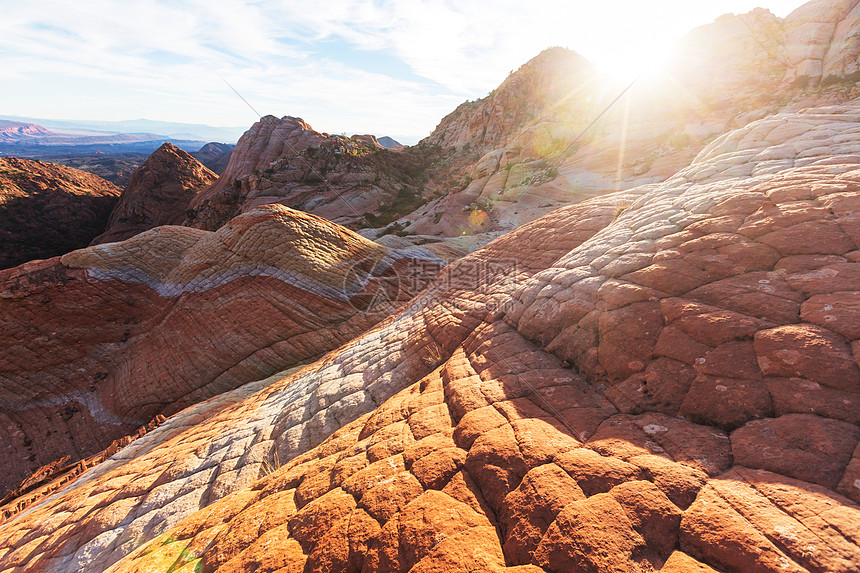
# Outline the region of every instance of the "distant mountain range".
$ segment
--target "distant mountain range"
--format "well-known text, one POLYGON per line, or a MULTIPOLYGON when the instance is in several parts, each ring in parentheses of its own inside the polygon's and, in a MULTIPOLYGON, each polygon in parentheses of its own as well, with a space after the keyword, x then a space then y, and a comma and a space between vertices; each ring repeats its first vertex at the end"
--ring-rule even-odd
POLYGON ((39 124, 21 121, 0 119, 0 156, 13 156, 37 159, 56 159, 58 155, 74 157, 109 154, 113 155, 135 153, 148 155, 164 143, 169 142, 190 152, 195 152, 206 144, 207 140, 178 138, 173 135, 158 134, 151 132, 121 133, 88 131, 80 129, 48 127, 39 124))
POLYGON ((27 138, 43 137, 55 135, 43 127, 39 125, 21 122, 0 120, 0 142, 12 142, 27 138))
POLYGON ((68 135, 103 135, 122 134, 131 135, 144 134, 148 135, 157 134, 161 139, 195 140, 207 142, 214 141, 224 143, 235 143, 246 130, 247 126, 231 127, 215 127, 201 124, 179 123, 141 119, 117 121, 83 120, 61 120, 4 115, 0 115, 0 120, 10 120, 14 122, 36 124, 56 133, 68 135))
MULTIPOLYGON (((248 127, 215 127, 201 124, 179 123, 142 119, 118 121, 78 120, 61 120, 0 115, 0 155, 39 156, 42 147, 66 146, 75 148, 74 155, 98 153, 152 152, 165 142, 169 142, 189 152, 195 152, 208 142, 235 144, 248 127), (11 150, 7 146, 15 146, 11 150)), ((380 144, 388 148, 403 145, 391 137, 383 136, 378 138, 380 144)))
POLYGON ((215 135, 211 130, 221 129, 191 124, 173 124, 145 120, 126 122, 92 122, 104 124, 126 125, 134 129, 145 125, 154 129, 149 131, 129 133, 87 130, 83 124, 46 120, 44 125, 16 119, 0 119, 0 157, 9 156, 59 163, 94 173, 120 186, 124 186, 133 172, 142 161, 165 143, 170 143, 189 153, 195 154, 204 164, 218 172, 222 171, 228 162, 233 143, 208 142, 198 138, 207 135, 215 135), (201 130, 183 132, 177 130, 184 127, 205 128, 201 130), (167 127, 164 133, 155 133, 157 129, 167 127), (185 135, 198 137, 194 139, 181 138, 185 135))

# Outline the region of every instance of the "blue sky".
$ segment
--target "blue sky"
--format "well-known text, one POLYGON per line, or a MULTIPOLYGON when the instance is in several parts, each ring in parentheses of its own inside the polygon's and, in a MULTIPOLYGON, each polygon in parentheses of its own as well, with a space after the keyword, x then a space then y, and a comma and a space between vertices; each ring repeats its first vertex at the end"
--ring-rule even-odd
POLYGON ((698 2, 687 0, 529 0, 463 1, 435 0, 328 0, 324 3, 223 0, 141 1, 91 0, 85 2, 0 0, 0 114, 61 119, 123 120, 141 118, 225 126, 248 126, 258 118, 226 85, 225 79, 262 114, 301 116, 318 131, 389 135, 411 144, 429 133, 442 117, 463 101, 485 96, 513 70, 551 45, 569 47, 609 71, 655 60, 682 34, 727 12, 744 13, 760 5, 783 17, 804 0, 733 0, 698 2))

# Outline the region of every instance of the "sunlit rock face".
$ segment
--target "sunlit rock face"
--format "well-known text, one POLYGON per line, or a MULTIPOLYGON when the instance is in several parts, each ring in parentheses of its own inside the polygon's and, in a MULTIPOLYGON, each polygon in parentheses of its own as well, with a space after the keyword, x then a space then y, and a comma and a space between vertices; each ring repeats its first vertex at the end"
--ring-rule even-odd
POLYGON ((812 2, 783 20, 761 8, 742 15, 727 15, 690 32, 677 46, 672 57, 659 72, 644 75, 616 102, 628 83, 607 79, 570 51, 555 48, 542 53, 513 74, 486 98, 464 104, 442 121, 424 145, 452 145, 459 151, 447 164, 451 170, 468 176, 467 185, 447 190, 403 219, 410 222, 409 231, 419 234, 456 235, 513 229, 558 207, 612 191, 664 181, 689 164, 706 145, 724 133, 776 113, 848 101, 852 98, 859 47, 854 39, 858 14, 857 1, 845 2, 812 2), (806 69, 814 59, 824 71, 814 74, 806 69), (590 122, 606 111, 590 129, 590 122))
POLYGON ((444 118, 425 142, 432 145, 463 147, 483 151, 494 149, 503 144, 525 127, 542 120, 582 122, 586 120, 588 113, 597 110, 598 103, 586 101, 585 97, 574 97, 568 105, 559 109, 558 104, 575 94, 586 85, 597 80, 597 73, 589 62, 575 53, 563 48, 549 48, 514 72, 497 88, 485 98, 472 102, 466 102, 444 118))
POLYGON ((860 518, 858 314, 853 295, 860 290, 860 138, 860 109, 854 104, 763 119, 713 141, 688 168, 670 179, 558 209, 448 266, 409 307, 299 372, 266 379, 190 407, 54 495, 7 522, 0 529, 0 568, 36 571, 149 571, 161 569, 219 571, 501 571, 854 571, 860 559, 856 524, 860 518))
POLYGON ((549 50, 510 76, 494 94, 452 112, 422 146, 396 154, 378 151, 372 138, 319 135, 297 118, 262 118, 238 146, 227 175, 196 198, 186 223, 203 228, 160 227, 129 240, 19 267, 0 275, 0 317, 6 353, 0 355, 0 440, 13 477, 64 455, 90 453, 161 412, 173 416, 73 481, 42 484, 0 509, 12 516, 0 526, 0 571, 493 571, 517 573, 588 571, 856 571, 860 558, 860 299, 860 106, 852 100, 854 2, 814 2, 782 21, 763 10, 725 18, 691 33, 669 83, 638 84, 589 136, 566 148, 623 87, 597 89, 591 68, 565 50, 549 50), (355 227, 398 225, 375 244, 324 220, 267 203, 292 203, 355 227), (504 231, 504 235, 435 274, 441 263, 504 231), (424 235, 463 236, 470 240, 437 242, 424 235))
POLYGON ((1 272, 0 277, 0 447, 6 470, 0 478, 0 489, 4 494, 37 468, 69 455, 73 461, 97 452, 160 414, 169 415, 200 401, 319 356, 356 337, 393 312, 427 283, 444 262, 425 249, 388 249, 325 220, 278 206, 267 206, 242 215, 215 232, 172 226, 159 227, 122 242, 97 246, 1 272))
POLYGON ((47 258, 63 254, 75 249, 84 247, 105 228, 112 209, 116 205, 121 189, 95 175, 66 166, 11 157, 0 157, 0 269, 13 267, 29 260, 47 258))
POLYGON ((860 30, 860 4, 855 0, 844 0, 832 1, 816 0, 805 4, 787 17, 784 23, 785 37, 782 55, 788 66, 786 80, 805 83, 817 84, 823 80, 837 82, 848 76, 854 76, 851 81, 856 81, 860 48, 858 37, 860 30))
POLYGON ((201 190, 215 182, 217 175, 204 166, 188 153, 169 143, 165 143, 158 149, 135 171, 112 213, 106 231, 94 239, 92 245, 124 240, 146 230, 163 225, 179 225, 185 220, 187 207, 192 198, 201 190))

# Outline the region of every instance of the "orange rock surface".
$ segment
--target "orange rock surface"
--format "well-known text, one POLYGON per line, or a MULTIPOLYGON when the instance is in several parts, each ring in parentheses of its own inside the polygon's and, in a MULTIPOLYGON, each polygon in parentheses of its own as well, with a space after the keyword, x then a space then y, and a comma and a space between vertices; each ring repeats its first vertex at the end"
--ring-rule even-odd
POLYGON ((723 18, 690 34, 676 67, 687 96, 649 95, 632 106, 624 131, 616 116, 570 155, 558 155, 574 138, 593 104, 555 105, 591 68, 565 50, 549 49, 486 98, 457 108, 422 146, 397 152, 378 151, 372 138, 319 135, 298 118, 262 118, 238 144, 223 177, 193 200, 188 223, 205 229, 160 226, 121 243, 90 248, 0 272, 0 446, 13 476, 71 453, 92 453, 161 412, 167 419, 74 477, 64 473, 0 508, 8 517, 0 526, 0 571, 420 573, 462 571, 510 573, 631 572, 858 572, 860 555, 860 104, 854 99, 860 0, 815 1, 781 20, 764 10, 723 18), (324 219, 266 203, 291 203, 355 227, 384 220, 373 242, 324 219), (440 265, 496 235, 495 240, 439 270, 440 265), (619 160, 622 135, 631 154, 619 160), (552 77, 560 66, 574 75, 552 77))

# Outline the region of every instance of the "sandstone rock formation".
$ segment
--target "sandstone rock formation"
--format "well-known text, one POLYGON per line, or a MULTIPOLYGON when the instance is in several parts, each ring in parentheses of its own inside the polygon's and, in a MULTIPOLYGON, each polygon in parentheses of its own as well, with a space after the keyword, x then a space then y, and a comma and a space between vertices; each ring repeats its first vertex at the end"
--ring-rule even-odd
POLYGON ((856 74, 858 67, 857 57, 860 53, 860 44, 857 40, 857 33, 860 29, 860 9, 856 0, 817 0, 807 3, 793 12, 785 20, 785 43, 781 55, 788 65, 786 80, 791 81, 817 84, 822 80, 835 79, 856 74))
POLYGON ((216 181, 217 175, 204 166, 188 153, 169 143, 164 143, 135 171, 112 213, 106 231, 91 241, 93 245, 124 240, 144 231, 158 226, 182 224, 186 217, 186 209, 193 196, 216 181))
POLYGON ((373 136, 346 136, 318 133, 300 118, 266 116, 256 123, 240 139, 231 155, 229 164, 217 182, 197 195, 192 201, 186 224, 199 228, 214 230, 236 215, 263 204, 279 203, 313 213, 337 223, 355 227, 379 226, 409 212, 422 201, 416 177, 419 166, 413 157, 384 149, 373 136))
POLYGON ((356 229, 369 228, 415 235, 490 237, 489 232, 506 232, 560 207, 609 192, 663 181, 691 162, 707 143, 726 132, 775 113, 848 101, 859 93, 854 87, 860 43, 854 40, 860 16, 857 0, 841 0, 834 2, 812 2, 783 20, 761 8, 742 15, 728 15, 693 31, 678 45, 676 56, 662 75, 642 79, 619 101, 611 105, 626 86, 600 75, 587 61, 567 49, 550 48, 522 66, 485 98, 465 103, 449 114, 425 140, 396 154, 380 152, 374 142, 318 133, 298 118, 264 118, 239 141, 235 159, 217 183, 194 200, 188 225, 213 230, 235 215, 261 204, 277 202, 313 213, 356 229))
POLYGON ((56 256, 87 245, 93 238, 104 230, 112 208, 116 203, 121 191, 118 187, 94 175, 65 166, 10 157, 0 157, 0 269, 12 267, 31 260, 56 256))
POLYGON ((0 454, 5 470, 0 479, 0 494, 10 490, 34 470, 70 454, 73 462, 96 452, 160 414, 169 415, 197 402, 319 356, 359 335, 390 314, 422 288, 444 262, 426 249, 391 250, 317 217, 276 205, 249 211, 215 232, 172 226, 158 227, 127 240, 72 252, 63 257, 29 263, 0 273, 0 454))
MULTIPOLYGON (((270 377, 188 408, 70 484, 0 527, 0 570, 57 571, 508 571, 855 571, 860 558, 860 448, 857 293, 860 289, 860 107, 854 104, 764 119, 712 142, 690 166, 662 184, 643 186, 556 210, 448 266, 407 309, 293 375, 270 377)), ((74 254, 89 260, 105 256, 91 249, 74 254)))
POLYGON ((724 572, 857 572, 860 556, 860 103, 853 99, 853 27, 859 1, 812 2, 782 21, 764 10, 723 18, 691 35, 685 57, 674 64, 687 99, 641 88, 573 147, 572 138, 610 93, 563 105, 567 89, 581 87, 591 68, 563 50, 549 50, 515 74, 486 99, 459 108, 422 145, 398 152, 379 151, 372 138, 319 135, 297 118, 263 118, 239 143, 224 176, 195 199, 188 224, 217 231, 170 227, 0 273, 0 362, 0 443, 18 474, 75 451, 81 466, 38 473, 20 497, 0 508, 0 571, 227 571, 389 572, 493 571, 515 573, 603 571, 724 572), (159 412, 171 417, 116 452, 108 436, 132 432, 159 412), (321 219, 267 203, 291 203, 363 229, 370 241, 321 219), (435 273, 441 264, 492 238, 492 242, 435 273), (553 78, 560 65, 576 73, 553 78))
POLYGON ((527 125, 548 119, 561 120, 563 115, 568 120, 582 122, 582 126, 587 125, 588 113, 599 110, 597 102, 586 102, 584 98, 574 98, 576 108, 557 109, 558 104, 582 89, 583 85, 596 80, 597 72, 584 58, 564 48, 551 48, 524 65, 509 77, 487 97, 473 102, 466 102, 444 118, 427 140, 427 144, 475 148, 482 151, 497 148, 527 125))
POLYGON ((661 75, 642 77, 613 108, 609 105, 625 87, 601 77, 573 53, 557 48, 546 51, 522 67, 486 98, 465 104, 441 121, 424 145, 455 145, 459 151, 444 164, 449 173, 468 175, 467 185, 441 190, 424 205, 398 222, 413 233, 449 235, 513 229, 556 208, 611 191, 662 182, 690 163, 709 142, 726 132, 775 113, 848 101, 857 95, 855 70, 860 47, 854 40, 860 9, 855 1, 812 2, 783 21, 762 8, 743 15, 728 15, 690 32, 675 50, 676 55, 661 75), (826 77, 808 75, 805 61, 792 46, 828 54, 826 77), (589 129, 585 127, 605 109, 605 115, 589 129))

